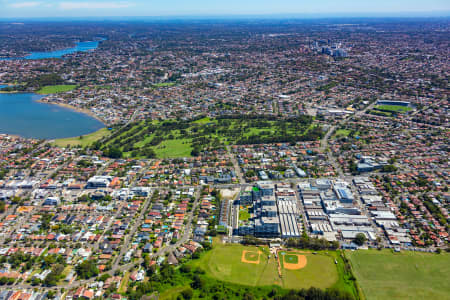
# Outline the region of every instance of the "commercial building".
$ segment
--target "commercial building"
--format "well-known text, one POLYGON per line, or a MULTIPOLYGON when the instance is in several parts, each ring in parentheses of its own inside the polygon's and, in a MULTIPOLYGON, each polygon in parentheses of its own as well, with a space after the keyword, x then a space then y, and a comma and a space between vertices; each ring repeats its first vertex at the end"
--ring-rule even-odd
POLYGON ((47 198, 44 202, 43 205, 44 206, 55 206, 59 205, 60 202, 58 198, 52 197, 47 198))
POLYGON ((108 188, 111 183, 113 179, 113 177, 109 176, 92 176, 88 181, 86 187, 87 189, 100 188, 108 188))
POLYGON ((275 198, 273 195, 271 196, 264 196, 254 201, 254 207, 255 221, 254 230, 255 236, 260 237, 264 237, 268 238, 280 236, 280 225, 275 198))
POLYGON ((249 187, 242 192, 241 193, 239 199, 239 204, 244 206, 252 204, 253 200, 253 194, 252 189, 253 188, 249 187))
POLYGON ((300 237, 301 234, 299 229, 299 225, 297 222, 297 218, 299 217, 297 205, 295 201, 295 196, 293 200, 285 199, 288 197, 282 198, 278 197, 277 202, 278 212, 280 221, 281 231, 281 237, 283 238, 300 237))

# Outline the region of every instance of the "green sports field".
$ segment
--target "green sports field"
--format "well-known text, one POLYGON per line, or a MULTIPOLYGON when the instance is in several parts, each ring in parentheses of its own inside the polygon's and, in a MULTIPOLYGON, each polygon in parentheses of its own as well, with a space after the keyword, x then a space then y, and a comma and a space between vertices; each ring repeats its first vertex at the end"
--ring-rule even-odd
POLYGON ((41 89, 36 92, 39 94, 52 94, 70 91, 76 88, 78 86, 76 85, 54 85, 52 86, 45 86, 41 88, 41 89))
POLYGON ((284 262, 292 264, 296 264, 298 261, 297 253, 305 256, 307 260, 307 263, 305 267, 297 270, 288 270, 282 267, 283 282, 283 286, 287 288, 307 288, 312 287, 323 288, 329 288, 336 284, 339 276, 333 257, 325 254, 321 252, 317 254, 313 254, 307 251, 303 251, 302 253, 287 252, 285 256, 281 261, 283 266, 284 262))
POLYGON ((251 286, 270 285, 276 284, 281 285, 277 272, 276 262, 274 258, 268 259, 266 254, 269 248, 248 247, 239 245, 225 244, 221 244, 217 243, 212 250, 207 252, 198 260, 192 261, 193 265, 203 268, 207 274, 217 279, 234 283, 242 284, 251 286), (261 251, 264 254, 259 255, 259 264, 251 263, 245 263, 241 261, 244 249, 251 252, 244 257, 252 261, 256 260, 251 254, 261 251))
POLYGON ((272 256, 268 259, 268 246, 260 247, 215 243, 214 248, 210 251, 204 253, 200 259, 192 261, 190 264, 195 267, 199 267, 205 270, 208 275, 220 280, 235 283, 252 286, 257 286, 278 285, 284 288, 293 289, 310 288, 308 287, 328 288, 334 286, 338 283, 339 273, 334 261, 333 255, 327 255, 324 253, 319 253, 315 255, 310 252, 301 253, 306 256, 308 261, 306 267, 296 270, 287 270, 282 267, 282 279, 278 275, 277 264, 276 259, 272 256), (252 262, 250 263, 241 261, 244 253, 244 258, 252 262), (258 259, 257 251, 261 252, 258 259), (255 263, 259 260, 259 264, 255 263))
POLYGON ((410 107, 395 105, 376 105, 374 108, 377 110, 389 112, 406 112, 414 110, 410 107))
POLYGON ((360 251, 348 252, 347 256, 350 260, 357 280, 363 291, 365 296, 368 300, 375 299, 450 299, 450 254, 438 254, 410 252, 393 253, 389 250, 377 251, 379 250, 370 250, 366 251, 360 251))

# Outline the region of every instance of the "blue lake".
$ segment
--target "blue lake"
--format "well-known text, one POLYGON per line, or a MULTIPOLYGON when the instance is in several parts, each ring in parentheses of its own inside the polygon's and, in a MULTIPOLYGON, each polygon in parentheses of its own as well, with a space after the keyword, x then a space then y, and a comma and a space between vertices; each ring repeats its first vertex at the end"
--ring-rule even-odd
POLYGON ((78 42, 74 48, 68 48, 60 50, 45 52, 32 52, 28 55, 24 57, 18 58, 0 58, 0 60, 20 60, 25 59, 30 60, 37 59, 60 58, 65 55, 70 54, 77 52, 85 52, 96 49, 98 46, 100 41, 88 41, 84 42, 78 42))
POLYGON ((92 117, 82 113, 77 112, 73 110, 55 105, 35 102, 43 97, 42 96, 30 93, 20 93, 0 94, 0 133, 4 133, 22 136, 27 138, 46 139, 52 139, 68 137, 74 137, 91 133, 105 127, 103 123, 92 117))

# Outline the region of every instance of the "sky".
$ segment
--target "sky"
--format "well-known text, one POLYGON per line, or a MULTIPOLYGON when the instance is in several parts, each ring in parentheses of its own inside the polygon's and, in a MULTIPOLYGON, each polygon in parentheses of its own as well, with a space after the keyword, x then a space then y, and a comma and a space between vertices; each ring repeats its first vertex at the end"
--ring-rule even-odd
POLYGON ((414 15, 421 14, 450 16, 450 0, 308 0, 114 0, 110 1, 100 0, 0 0, 0 18, 84 17, 171 16, 215 16, 238 15, 264 15, 285 14, 336 16, 345 14, 355 16, 361 16, 375 14, 384 15, 414 15))

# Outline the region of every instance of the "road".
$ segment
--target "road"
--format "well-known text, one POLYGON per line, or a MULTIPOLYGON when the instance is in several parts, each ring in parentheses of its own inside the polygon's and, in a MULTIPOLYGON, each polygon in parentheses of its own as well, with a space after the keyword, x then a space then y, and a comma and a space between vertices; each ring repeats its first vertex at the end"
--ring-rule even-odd
POLYGON ((320 151, 323 152, 327 149, 328 145, 328 141, 330 137, 334 132, 336 128, 336 125, 332 125, 328 130, 326 134, 322 140, 321 143, 320 151))
POLYGON ((245 180, 240 167, 238 163, 234 154, 233 152, 232 154, 231 148, 230 146, 226 146, 226 148, 230 156, 231 160, 231 161, 233 164, 236 175, 238 177, 239 183, 245 183, 245 180))
POLYGON ((152 257, 152 258, 160 256, 168 252, 170 252, 174 250, 178 247, 183 244, 190 238, 192 227, 192 222, 194 218, 194 213, 197 208, 198 205, 200 200, 200 189, 197 189, 195 195, 195 201, 192 208, 191 212, 190 212, 188 217, 188 221, 185 227, 183 236, 174 244, 173 245, 169 245, 161 249, 157 252, 150 256, 152 257))
POLYGON ((148 208, 151 202, 151 198, 147 197, 141 209, 138 217, 134 219, 134 223, 129 231, 130 232, 126 235, 119 254, 116 258, 114 263, 112 267, 112 271, 115 271, 118 267, 120 262, 122 261, 123 257, 128 250, 133 237, 140 226, 141 226, 148 208))
MULTIPOLYGON (((110 219, 104 230, 103 230, 101 235, 97 242, 94 244, 93 249, 94 250, 98 250, 99 248, 99 244, 102 242, 104 234, 109 231, 114 221, 120 216, 121 212, 122 206, 121 206, 117 208, 117 210, 116 214, 112 217, 110 219)), ((110 163, 106 163, 102 168, 97 171, 97 175, 102 175, 103 172, 110 163)), ((137 175, 132 179, 134 180, 130 183, 130 187, 132 185, 137 178, 139 174, 135 174, 137 175)))
MULTIPOLYGON (((236 231, 239 227, 239 204, 234 205, 236 204, 234 203, 238 201, 233 201, 231 207, 230 220, 232 225, 232 229, 229 233, 229 238, 231 238, 235 229, 236 231)), ((236 199, 240 199, 239 198, 242 192, 243 187, 241 185, 239 193, 237 194, 236 199)))
POLYGON ((297 187, 295 189, 295 194, 297 202, 297 206, 301 215, 303 221, 303 225, 304 225, 302 230, 308 232, 309 224, 307 219, 305 209, 304 211, 304 206, 301 200, 297 187))

